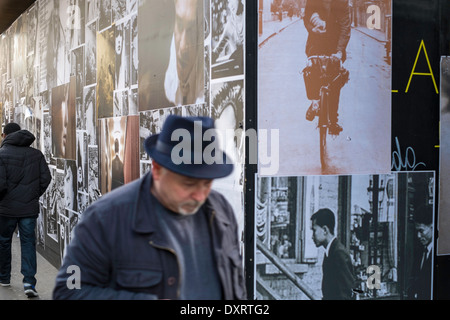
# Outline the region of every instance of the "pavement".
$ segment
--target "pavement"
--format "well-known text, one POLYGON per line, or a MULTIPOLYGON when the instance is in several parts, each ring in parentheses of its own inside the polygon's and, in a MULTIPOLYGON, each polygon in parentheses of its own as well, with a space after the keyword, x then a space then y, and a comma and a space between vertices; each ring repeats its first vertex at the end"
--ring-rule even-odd
POLYGON ((20 271, 21 260, 20 255, 20 241, 15 232, 13 237, 12 246, 12 259, 11 282, 11 287, 0 287, 0 300, 51 300, 52 293, 55 282, 55 280, 58 270, 43 257, 37 252, 37 273, 36 277, 37 281, 36 287, 39 297, 33 298, 29 298, 24 294, 22 281, 23 277, 20 271))
MULTIPOLYGON (((264 21, 263 26, 263 31, 258 37, 258 46, 260 47, 266 43, 269 39, 282 31, 291 24, 301 20, 301 18, 297 17, 290 18, 286 17, 281 21, 278 20, 264 21)), ((386 41, 386 36, 384 32, 377 30, 364 27, 356 26, 358 27, 352 27, 352 29, 356 30, 377 41, 383 43, 386 41)))
POLYGON ((262 32, 258 37, 258 46, 260 47, 266 43, 269 39, 277 34, 287 27, 291 24, 301 20, 299 17, 293 17, 292 19, 290 18, 285 18, 281 21, 278 20, 264 21, 263 25, 262 32))

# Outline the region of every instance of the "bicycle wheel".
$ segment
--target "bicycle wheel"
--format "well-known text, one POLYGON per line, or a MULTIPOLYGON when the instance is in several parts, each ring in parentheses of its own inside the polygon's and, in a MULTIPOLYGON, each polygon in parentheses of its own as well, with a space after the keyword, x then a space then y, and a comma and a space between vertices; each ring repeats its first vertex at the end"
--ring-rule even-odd
POLYGON ((327 128, 328 130, 327 126, 320 126, 319 129, 319 136, 320 142, 319 140, 320 146, 320 158, 322 169, 326 167, 326 146, 327 128))
POLYGON ((320 158, 322 169, 326 168, 326 143, 328 127, 329 122, 328 105, 328 87, 322 87, 320 91, 319 115, 318 125, 319 129, 319 136, 320 154, 320 158))

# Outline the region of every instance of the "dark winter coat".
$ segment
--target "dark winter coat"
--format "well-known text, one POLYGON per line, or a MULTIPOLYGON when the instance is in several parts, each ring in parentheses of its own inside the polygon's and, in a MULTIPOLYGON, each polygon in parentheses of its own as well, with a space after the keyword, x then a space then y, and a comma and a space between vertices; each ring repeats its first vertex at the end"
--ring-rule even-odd
MULTIPOLYGON (((177 253, 169 243, 167 234, 161 226, 154 208, 145 206, 145 198, 150 197, 151 173, 142 178, 113 190, 95 202, 83 213, 82 218, 74 230, 74 237, 67 249, 63 264, 58 273, 53 294, 53 299, 98 299, 107 300, 116 299, 120 300, 139 299, 178 299, 183 280, 180 276, 182 272, 177 253)), ((222 286, 224 299, 245 299, 246 295, 244 275, 237 234, 237 225, 232 208, 224 197, 212 190, 203 208, 207 214, 211 229, 212 243, 219 276, 222 286)))
POLYGON ((34 142, 35 138, 33 134, 26 130, 21 130, 16 132, 8 134, 3 141, 0 148, 0 216, 18 218, 35 216, 39 214, 39 198, 46 190, 51 180, 51 175, 44 156, 42 152, 29 146, 34 142))

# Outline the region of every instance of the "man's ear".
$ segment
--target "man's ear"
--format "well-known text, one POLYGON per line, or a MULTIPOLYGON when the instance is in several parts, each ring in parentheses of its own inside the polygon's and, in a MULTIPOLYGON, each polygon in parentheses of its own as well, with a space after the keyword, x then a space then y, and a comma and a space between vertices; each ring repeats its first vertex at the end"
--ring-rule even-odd
POLYGON ((152 176, 154 180, 158 181, 161 175, 162 168, 157 162, 153 161, 152 162, 152 167, 151 172, 152 170, 152 176))

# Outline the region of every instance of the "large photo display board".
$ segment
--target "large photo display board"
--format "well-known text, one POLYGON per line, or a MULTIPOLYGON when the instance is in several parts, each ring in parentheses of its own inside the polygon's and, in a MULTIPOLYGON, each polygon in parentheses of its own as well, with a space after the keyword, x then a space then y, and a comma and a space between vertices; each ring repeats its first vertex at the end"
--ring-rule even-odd
POLYGON ((16 122, 37 136, 32 146, 44 152, 53 179, 40 201, 37 247, 39 252, 56 267, 60 266, 73 231, 86 208, 103 195, 150 172, 152 163, 142 145, 147 136, 160 132, 167 115, 211 116, 219 129, 234 133, 219 141, 236 165, 231 176, 214 181, 213 188, 223 193, 235 211, 249 299, 303 300, 310 299, 430 299, 449 296, 450 264, 448 202, 448 137, 449 117, 448 102, 450 30, 447 21, 450 14, 450 2, 443 0, 147 0, 37 0, 0 37, 0 124, 16 122), (339 266, 332 265, 337 251, 339 266))
POLYGON ((276 299, 297 300, 322 299, 329 300, 354 299, 358 300, 375 299, 432 299, 432 288, 434 245, 434 228, 435 179, 434 172, 412 172, 376 175, 256 177, 255 258, 255 299, 276 299))

